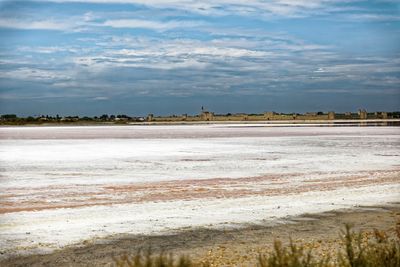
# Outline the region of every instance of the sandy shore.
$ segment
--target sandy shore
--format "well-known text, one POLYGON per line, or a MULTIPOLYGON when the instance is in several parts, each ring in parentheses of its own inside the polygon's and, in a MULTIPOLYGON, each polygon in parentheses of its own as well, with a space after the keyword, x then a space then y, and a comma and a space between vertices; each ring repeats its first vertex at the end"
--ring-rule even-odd
POLYGON ((46 255, 36 255, 16 257, 1 261, 0 266, 113 266, 112 257, 125 254, 133 254, 139 249, 146 249, 151 247, 154 252, 164 251, 179 254, 189 255, 196 261, 207 259, 215 266, 225 266, 236 265, 241 266, 252 265, 256 262, 257 256, 270 250, 273 242, 277 238, 287 243, 290 237, 297 243, 302 243, 309 247, 316 247, 319 253, 328 253, 337 249, 340 245, 339 234, 345 223, 353 225, 355 230, 370 231, 375 228, 386 231, 393 232, 396 224, 400 219, 400 202, 385 206, 365 207, 349 210, 343 210, 288 218, 275 225, 249 225, 234 229, 216 230, 204 229, 192 229, 169 235, 156 235, 152 236, 128 235, 121 236, 112 240, 98 240, 94 242, 87 242, 78 246, 65 248, 46 255))

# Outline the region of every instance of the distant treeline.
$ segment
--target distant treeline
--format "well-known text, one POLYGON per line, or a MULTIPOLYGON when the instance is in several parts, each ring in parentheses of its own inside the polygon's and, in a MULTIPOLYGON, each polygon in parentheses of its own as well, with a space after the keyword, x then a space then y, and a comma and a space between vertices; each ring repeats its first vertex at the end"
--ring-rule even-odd
POLYGON ((126 115, 112 115, 104 114, 100 116, 88 117, 90 116, 64 116, 62 117, 58 115, 54 116, 48 115, 33 116, 23 117, 19 117, 14 114, 5 114, 0 116, 0 123, 3 124, 15 125, 32 124, 57 123, 83 123, 81 124, 90 123, 104 123, 109 122, 116 123, 137 122, 141 122, 145 121, 145 117, 133 117, 126 115))

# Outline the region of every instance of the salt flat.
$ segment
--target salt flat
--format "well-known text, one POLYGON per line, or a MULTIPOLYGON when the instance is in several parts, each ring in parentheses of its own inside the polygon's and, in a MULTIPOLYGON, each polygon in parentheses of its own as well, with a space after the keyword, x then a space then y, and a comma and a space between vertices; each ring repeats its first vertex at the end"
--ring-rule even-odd
POLYGON ((0 128, 0 249, 3 257, 16 253, 27 253, 47 251, 86 240, 126 234, 166 233, 189 227, 236 227, 248 223, 272 223, 289 216, 364 205, 375 205, 398 201, 400 197, 400 127, 321 127, 317 125, 305 127, 269 127, 248 124, 242 125, 123 126, 67 127, 12 127, 0 128))

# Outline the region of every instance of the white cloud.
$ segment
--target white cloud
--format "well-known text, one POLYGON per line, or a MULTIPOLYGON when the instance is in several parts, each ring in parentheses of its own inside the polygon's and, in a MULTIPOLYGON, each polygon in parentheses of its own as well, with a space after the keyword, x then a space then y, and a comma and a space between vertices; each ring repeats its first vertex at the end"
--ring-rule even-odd
POLYGON ((94 97, 93 100, 100 101, 110 100, 109 99, 109 97, 101 96, 97 96, 99 97, 94 97))
POLYGON ((50 20, 43 20, 31 21, 19 19, 1 18, 0 19, 0 27, 4 28, 25 29, 46 30, 65 30, 72 27, 71 26, 71 25, 64 22, 58 22, 50 20))
POLYGON ((309 89, 304 91, 309 93, 328 94, 343 94, 364 95, 380 95, 384 94, 389 95, 398 95, 399 93, 397 89, 391 88, 371 89, 361 88, 334 88, 328 89, 322 88, 324 89, 309 89))
POLYGON ((27 52, 31 53, 31 52, 35 53, 50 54, 54 53, 63 52, 77 53, 78 51, 78 49, 70 47, 54 46, 43 46, 39 47, 27 46, 21 46, 23 47, 18 47, 17 50, 23 52, 27 52))
POLYGON ((169 21, 163 22, 147 20, 135 19, 118 19, 114 20, 108 20, 103 23, 104 26, 109 26, 115 28, 145 28, 155 30, 162 30, 160 31, 167 30, 177 28, 196 27, 204 24, 202 22, 190 21, 169 21))
POLYGON ((3 78, 7 78, 21 80, 33 81, 52 82, 56 80, 68 80, 72 78, 60 72, 62 72, 63 71, 58 71, 44 70, 35 68, 31 68, 24 67, 13 70, 4 71, 0 72, 0 77, 3 78))
POLYGON ((175 43, 171 42, 162 46, 157 46, 153 48, 139 50, 127 49, 118 50, 111 53, 117 55, 143 57, 149 56, 150 57, 164 56, 169 57, 196 56, 225 57, 223 58, 236 57, 264 57, 272 54, 264 51, 251 50, 227 47, 221 47, 211 46, 208 42, 203 43, 199 42, 189 42, 175 43))
POLYGON ((64 3, 67 2, 79 2, 105 4, 132 4, 143 5, 156 8, 168 8, 198 13, 213 15, 235 14, 239 14, 243 15, 247 14, 251 15, 255 13, 263 15, 273 14, 274 15, 294 17, 299 16, 305 16, 309 12, 315 11, 328 10, 339 3, 357 2, 359 0, 273 0, 269 1, 257 0, 249 0, 245 1, 241 0, 205 0, 201 1, 193 0, 32 0, 35 1, 47 1, 64 3))
POLYGON ((92 13, 87 13, 80 17, 76 17, 60 20, 38 20, 23 18, 19 19, 9 18, 0 18, 0 28, 6 28, 30 30, 46 30, 69 31, 79 31, 83 29, 89 29, 94 27, 103 26, 115 28, 142 28, 160 31, 164 31, 179 28, 192 28, 207 25, 203 22, 199 21, 179 21, 175 20, 165 21, 161 21, 138 19, 109 19, 102 23, 91 22, 93 15, 92 13))
MULTIPOLYGON (((237 64, 256 59, 264 61, 266 59, 275 57, 275 53, 267 51, 235 47, 229 47, 228 43, 215 43, 211 41, 189 40, 191 39, 181 40, 175 40, 147 39, 143 38, 139 39, 129 39, 123 40, 129 43, 131 47, 123 49, 115 49, 109 44, 103 44, 107 48, 100 54, 91 54, 82 56, 78 56, 73 58, 74 63, 83 67, 90 67, 91 72, 95 71, 100 72, 106 68, 115 67, 139 67, 155 69, 164 69, 193 68, 202 69, 215 63, 228 64, 235 64, 233 61, 237 64)), ((252 69, 249 65, 258 65, 258 63, 246 63, 248 69, 252 69)), ((121 39, 117 39, 118 42, 121 46, 121 39)))
POLYGON ((345 16, 347 19, 357 21, 400 21, 400 15, 396 15, 380 14, 370 14, 365 13, 363 14, 352 14, 345 16))
POLYGON ((325 68, 319 68, 313 72, 318 73, 322 73, 327 72, 323 69, 325 68))

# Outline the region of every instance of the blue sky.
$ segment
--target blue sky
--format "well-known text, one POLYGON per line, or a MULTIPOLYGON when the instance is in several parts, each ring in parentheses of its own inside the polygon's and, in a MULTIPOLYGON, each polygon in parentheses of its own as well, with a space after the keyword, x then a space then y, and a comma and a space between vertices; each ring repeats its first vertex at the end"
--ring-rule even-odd
POLYGON ((400 109, 400 1, 388 0, 363 1, 359 0, 205 0, 54 0, 8 1, 0 0, 0 113, 14 113, 22 115, 54 114, 71 115, 97 115, 106 113, 135 115, 197 113, 202 106, 219 113, 236 112, 261 113, 265 111, 292 112, 321 111, 354 111, 361 107, 372 111, 400 109))

